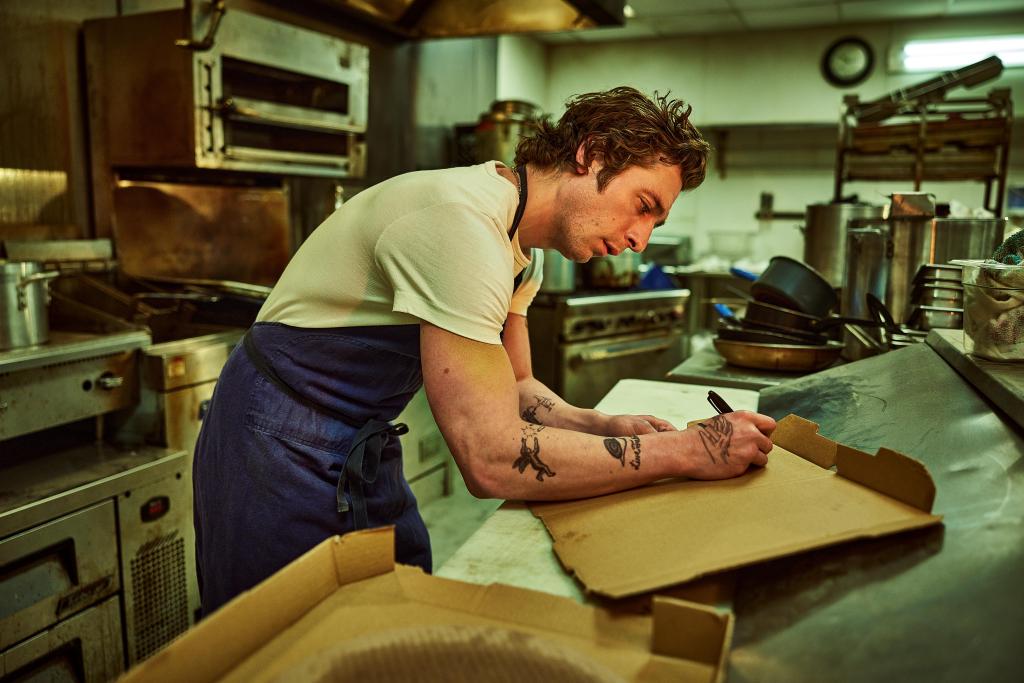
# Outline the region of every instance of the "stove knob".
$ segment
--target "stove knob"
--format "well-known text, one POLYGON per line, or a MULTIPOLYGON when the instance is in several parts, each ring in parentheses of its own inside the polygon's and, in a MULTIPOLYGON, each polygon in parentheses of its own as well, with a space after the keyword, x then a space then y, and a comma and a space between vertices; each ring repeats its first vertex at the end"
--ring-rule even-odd
POLYGON ((122 387, 124 383, 124 379, 123 377, 106 374, 97 379, 97 385, 101 388, 107 390, 111 390, 122 387))

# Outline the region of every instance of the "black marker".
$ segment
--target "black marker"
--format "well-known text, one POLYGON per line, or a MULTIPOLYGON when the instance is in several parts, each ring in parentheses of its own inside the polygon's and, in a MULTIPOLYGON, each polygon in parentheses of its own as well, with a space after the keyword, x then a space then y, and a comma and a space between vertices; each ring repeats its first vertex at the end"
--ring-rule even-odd
POLYGON ((718 414, 730 413, 734 411, 723 398, 713 390, 709 390, 707 400, 714 408, 718 414))

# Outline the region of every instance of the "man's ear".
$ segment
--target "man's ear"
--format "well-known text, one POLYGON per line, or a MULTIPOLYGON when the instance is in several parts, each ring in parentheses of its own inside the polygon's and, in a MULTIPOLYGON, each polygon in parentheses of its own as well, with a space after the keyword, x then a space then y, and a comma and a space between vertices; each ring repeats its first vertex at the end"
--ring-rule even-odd
POLYGON ((588 165, 586 161, 586 140, 578 146, 575 158, 576 163, 575 170, 578 175, 585 175, 591 171, 596 172, 603 168, 603 162, 600 154, 595 154, 588 165))

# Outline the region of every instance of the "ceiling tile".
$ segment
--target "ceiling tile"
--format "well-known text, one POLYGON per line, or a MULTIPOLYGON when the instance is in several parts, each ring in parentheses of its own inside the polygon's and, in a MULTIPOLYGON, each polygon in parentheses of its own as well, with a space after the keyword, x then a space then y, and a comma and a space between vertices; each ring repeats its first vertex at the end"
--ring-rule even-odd
POLYGON ((840 21, 876 21, 933 16, 941 16, 945 14, 948 6, 948 0, 840 0, 840 21))
POLYGON ((576 32, 579 40, 586 42, 623 40, 652 37, 658 35, 652 25, 640 19, 632 19, 623 27, 588 29, 576 32))
POLYGON ((949 9, 949 14, 963 15, 1002 12, 1021 11, 1024 7, 1024 3, 1020 0, 950 0, 951 7, 949 9))
POLYGON ((657 22, 652 22, 659 35, 675 35, 742 31, 744 27, 737 14, 730 12, 717 12, 658 18, 657 22))
POLYGON ((802 7, 829 5, 838 5, 840 0, 727 0, 736 10, 759 9, 786 9, 794 7, 802 7))
POLYGON ((635 10, 637 18, 641 19, 654 16, 689 14, 695 12, 720 10, 724 11, 729 10, 728 0, 626 0, 628 4, 635 10))
POLYGON ((741 18, 748 28, 755 30, 769 28, 830 25, 837 23, 839 18, 838 9, 835 5, 826 5, 821 5, 783 8, 772 10, 748 10, 740 12, 741 18))

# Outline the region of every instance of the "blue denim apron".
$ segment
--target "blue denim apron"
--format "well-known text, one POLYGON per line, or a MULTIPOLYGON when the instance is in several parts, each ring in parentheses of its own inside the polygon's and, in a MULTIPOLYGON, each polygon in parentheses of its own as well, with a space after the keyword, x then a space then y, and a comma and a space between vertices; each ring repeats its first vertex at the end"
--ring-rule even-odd
POLYGON ((418 325, 356 328, 304 329, 273 323, 257 323, 246 335, 277 379, 297 394, 292 396, 265 373, 240 343, 231 354, 220 376, 198 439, 193 467, 197 565, 204 614, 210 613, 242 591, 247 590, 328 537, 357 529, 390 525, 396 526, 396 560, 431 571, 430 539, 403 474, 399 436, 405 425, 390 425, 421 385, 418 325))
MULTIPOLYGON (((328 537, 357 529, 395 525, 396 561, 432 571, 429 536, 403 472, 399 436, 408 430, 403 424, 391 425, 422 384, 418 325, 309 329, 274 323, 256 323, 230 355, 222 371, 198 437, 193 468, 194 510, 198 575, 203 614, 209 614, 240 593, 251 588, 328 537)), ((525 208, 527 194, 525 169, 519 166, 520 198, 510 234, 514 236, 525 208)))

